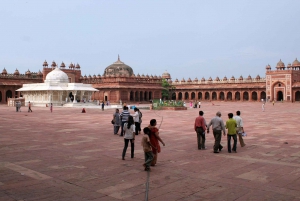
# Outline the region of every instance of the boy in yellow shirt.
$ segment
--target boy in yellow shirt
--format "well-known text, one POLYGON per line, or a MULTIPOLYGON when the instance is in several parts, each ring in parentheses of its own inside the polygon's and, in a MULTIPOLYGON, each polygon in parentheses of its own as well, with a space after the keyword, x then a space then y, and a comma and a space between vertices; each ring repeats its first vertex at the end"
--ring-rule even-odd
POLYGON ((231 153, 231 138, 233 138, 234 142, 232 149, 232 151, 236 153, 237 145, 237 141, 236 130, 237 124, 235 120, 233 118, 233 113, 229 113, 228 116, 229 120, 226 121, 226 129, 228 129, 227 138, 227 140, 228 152, 231 153))

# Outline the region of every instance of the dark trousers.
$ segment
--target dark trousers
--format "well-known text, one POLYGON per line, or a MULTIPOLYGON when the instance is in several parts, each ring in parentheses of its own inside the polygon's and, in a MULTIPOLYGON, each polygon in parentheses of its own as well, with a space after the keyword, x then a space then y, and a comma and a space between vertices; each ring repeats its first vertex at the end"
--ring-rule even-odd
POLYGON ((114 126, 114 134, 117 134, 119 130, 120 126, 114 126))
POLYGON ((138 132, 142 129, 140 127, 140 123, 139 122, 135 122, 135 135, 138 135, 138 132))
POLYGON ((203 148, 204 150, 205 146, 205 135, 204 131, 202 127, 198 127, 196 128, 197 136, 197 141, 198 149, 202 149, 203 148))
POLYGON ((123 136, 123 133, 124 129, 123 131, 124 123, 125 125, 126 121, 123 122, 122 120, 121 125, 121 131, 120 136, 123 136))
POLYGON ((223 147, 221 144, 221 135, 222 137, 221 132, 221 130, 213 130, 213 134, 215 139, 214 150, 214 152, 218 152, 217 151, 222 149, 223 147))
POLYGON ((31 107, 28 107, 28 112, 32 112, 31 107))
POLYGON ((145 158, 145 163, 144 163, 147 169, 148 168, 149 168, 153 159, 154 158, 153 153, 152 151, 148 152, 144 152, 145 158))
POLYGON ((124 147, 122 155, 122 158, 125 158, 125 156, 127 149, 129 141, 130 141, 131 147, 131 158, 135 157, 134 156, 134 140, 132 139, 124 139, 124 147))
POLYGON ((236 134, 230 135, 228 133, 227 138, 228 153, 229 152, 231 152, 231 138, 233 138, 234 142, 232 149, 234 151, 236 151, 237 145, 237 135, 236 134))

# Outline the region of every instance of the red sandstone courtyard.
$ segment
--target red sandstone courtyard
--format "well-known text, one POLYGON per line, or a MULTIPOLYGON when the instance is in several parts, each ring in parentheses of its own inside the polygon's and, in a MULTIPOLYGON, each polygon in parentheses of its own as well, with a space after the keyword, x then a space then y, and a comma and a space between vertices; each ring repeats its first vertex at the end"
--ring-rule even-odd
MULTIPOLYGON (((300 138, 299 123, 300 103, 267 103, 263 113, 259 102, 215 102, 214 106, 207 102, 202 102, 202 109, 207 122, 213 117, 217 111, 221 111, 223 120, 227 121, 227 113, 240 110, 244 122, 247 135, 245 139, 246 147, 242 148, 238 146, 237 153, 227 153, 226 139, 222 137, 222 144, 224 148, 220 154, 214 154, 212 147, 214 142, 212 133, 207 134, 206 146, 208 150, 198 150, 196 143, 196 134, 193 129, 194 118, 198 116, 199 109, 189 108, 185 111, 157 111, 143 110, 143 120, 142 127, 147 126, 151 118, 156 118, 159 126, 163 117, 160 129, 160 135, 166 143, 158 157, 158 164, 150 171, 148 200, 159 201, 234 200, 238 201, 253 200, 300 200, 300 138)), ((113 135, 113 129, 110 121, 114 110, 86 109, 87 113, 81 113, 81 108, 54 108, 51 114, 48 108, 33 107, 33 113, 28 113, 26 108, 22 106, 22 112, 15 112, 15 108, 2 105, 0 109, 0 201, 32 200, 41 201, 74 201, 81 200, 110 201, 129 200, 138 201, 145 200, 145 195, 147 175, 142 166, 144 159, 142 148, 140 144, 141 135, 137 135, 135 149, 135 158, 131 160, 128 149, 125 161, 121 160, 121 154, 123 146, 123 138, 113 135)))

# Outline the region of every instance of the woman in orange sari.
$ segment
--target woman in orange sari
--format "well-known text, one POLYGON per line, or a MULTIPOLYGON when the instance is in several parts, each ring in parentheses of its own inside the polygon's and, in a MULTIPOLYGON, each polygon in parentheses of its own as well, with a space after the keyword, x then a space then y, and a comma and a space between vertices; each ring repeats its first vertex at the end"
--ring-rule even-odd
POLYGON ((157 156, 159 152, 160 154, 161 149, 160 147, 159 140, 165 147, 165 144, 161 138, 160 138, 159 134, 159 130, 156 126, 157 122, 156 123, 156 119, 152 119, 150 122, 149 128, 150 130, 150 141, 153 146, 157 148, 152 150, 154 157, 152 161, 151 166, 155 166, 157 161, 157 156))

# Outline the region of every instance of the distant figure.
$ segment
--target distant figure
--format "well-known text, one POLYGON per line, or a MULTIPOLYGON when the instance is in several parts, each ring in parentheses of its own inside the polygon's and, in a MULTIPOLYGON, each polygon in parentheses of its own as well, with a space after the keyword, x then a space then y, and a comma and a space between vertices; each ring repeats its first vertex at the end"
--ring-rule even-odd
POLYGON ((32 112, 31 108, 31 104, 29 100, 28 105, 28 112, 32 112))
POLYGON ((190 108, 194 107, 193 106, 193 104, 191 100, 190 102, 190 108))
POLYGON ((199 101, 198 104, 199 108, 201 108, 201 101, 199 101))
POLYGON ((107 104, 108 105, 110 105, 110 101, 108 99, 107 104))
POLYGON ((18 104, 19 105, 18 101, 17 100, 15 103, 16 108, 16 112, 18 112, 19 108, 18 104))
POLYGON ((262 106, 262 110, 264 113, 265 109, 265 102, 263 102, 262 106))
POLYGON ((116 109, 115 114, 114 112, 113 117, 114 125, 113 123, 114 129, 114 135, 117 135, 120 127, 120 116, 119 109, 116 109))
POLYGON ((21 104, 22 104, 20 100, 18 103, 18 111, 21 112, 21 104))
POLYGON ((275 102, 274 99, 272 102, 272 103, 274 107, 275 102))
POLYGON ((54 104, 50 103, 50 110, 52 114, 53 109, 53 105, 54 104))
POLYGON ((120 98, 120 104, 122 107, 122 100, 120 98))
POLYGON ((86 111, 84 107, 82 110, 82 113, 86 113, 86 111))
POLYGON ((104 101, 102 101, 101 108, 102 106, 102 111, 104 111, 104 104, 105 106, 104 101))

